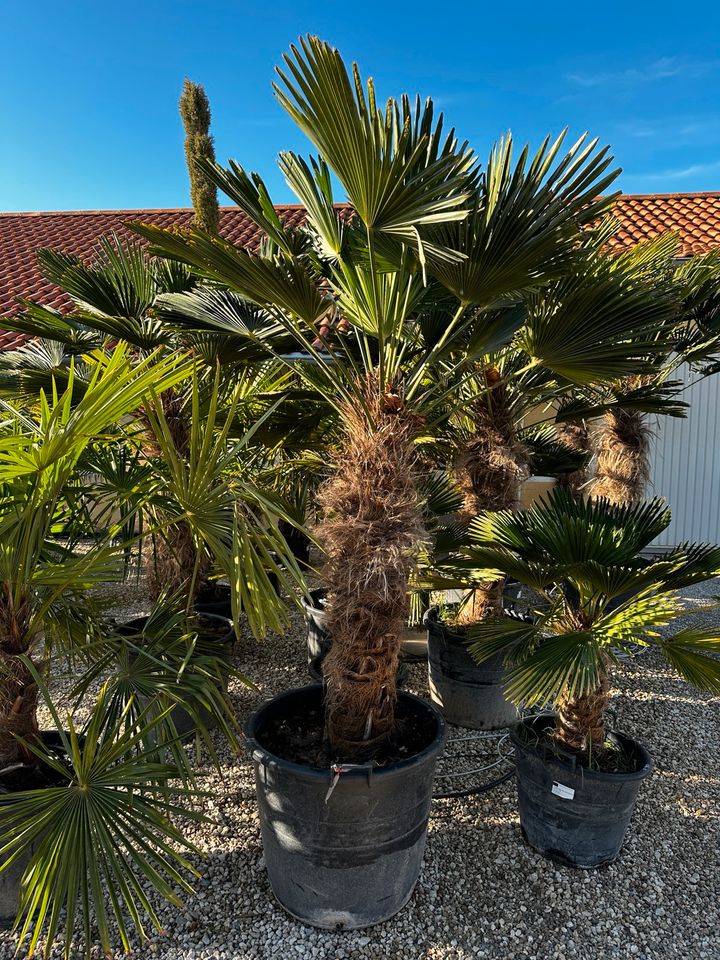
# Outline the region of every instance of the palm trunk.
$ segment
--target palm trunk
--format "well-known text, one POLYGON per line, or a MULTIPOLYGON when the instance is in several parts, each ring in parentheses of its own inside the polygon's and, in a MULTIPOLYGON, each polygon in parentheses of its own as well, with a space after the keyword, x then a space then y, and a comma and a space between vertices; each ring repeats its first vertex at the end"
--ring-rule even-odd
POLYGON ((327 681, 326 726, 334 756, 343 761, 369 760, 395 730, 396 676, 403 628, 408 608, 408 583, 423 530, 419 499, 414 479, 415 457, 412 440, 418 425, 396 396, 381 396, 373 379, 366 386, 366 398, 372 421, 371 426, 362 410, 347 408, 344 412, 345 441, 336 460, 334 474, 320 492, 326 518, 317 530, 327 556, 324 574, 328 590, 327 620, 333 643, 323 666, 327 681))
MULTIPOLYGON (((485 374, 486 385, 493 389, 478 399, 472 412, 476 431, 456 464, 456 473, 464 498, 462 516, 468 523, 481 512, 491 510, 518 509, 521 498, 522 485, 529 475, 526 447, 518 441, 515 421, 505 386, 498 382, 501 378, 501 372, 493 366, 485 374)), ((502 580, 478 585, 459 613, 458 622, 465 625, 476 623, 490 617, 502 616, 502 580)))
POLYGON ((15 763, 33 762, 34 755, 17 740, 18 736, 30 744, 37 740, 39 733, 37 717, 38 690, 35 680, 27 666, 19 657, 28 654, 32 643, 28 636, 30 613, 30 604, 28 600, 14 605, 11 584, 5 583, 0 596, 0 769, 15 763))
MULTIPOLYGON (((569 422, 556 424, 556 431, 559 441, 566 447, 576 453, 589 454, 591 447, 590 433, 586 421, 579 421, 574 423, 569 422)), ((559 474, 557 478, 557 485, 569 490, 575 498, 579 497, 589 481, 589 474, 585 466, 578 470, 568 473, 559 474)))
POLYGON ((642 499, 650 474, 650 457, 651 435, 646 416, 637 410, 618 409, 606 413, 598 440, 596 476, 590 490, 592 497, 605 498, 613 505, 630 505, 642 499))
POLYGON ((608 677, 604 673, 599 687, 593 691, 575 698, 567 698, 559 702, 557 710, 557 719, 554 737, 557 743, 565 749, 585 755, 602 750, 605 742, 605 732, 604 719, 610 696, 608 677))
MULTIPOLYGON (((148 591, 150 598, 156 600, 164 591, 173 592, 189 586, 197 558, 197 549, 189 526, 184 521, 170 526, 147 541, 142 551, 148 591)), ((180 398, 174 390, 167 390, 161 397, 163 412, 177 455, 183 459, 187 458, 190 442, 190 427, 180 398)), ((154 458, 162 454, 150 425, 146 423, 146 437, 143 449, 147 456, 154 458)), ((201 589, 206 581, 202 571, 195 584, 195 594, 201 589)))

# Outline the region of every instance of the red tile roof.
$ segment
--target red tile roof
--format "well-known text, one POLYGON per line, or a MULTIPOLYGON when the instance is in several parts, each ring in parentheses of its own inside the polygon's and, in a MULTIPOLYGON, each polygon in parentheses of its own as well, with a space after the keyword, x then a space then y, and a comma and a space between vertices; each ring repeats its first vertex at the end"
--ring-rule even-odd
MULTIPOLYGON (((192 209, 157 209, 146 210, 42 212, 38 213, 0 213, 0 316, 17 312, 16 296, 23 296, 59 309, 66 309, 71 303, 65 294, 41 276, 36 259, 36 250, 41 247, 51 247, 83 257, 92 257, 98 238, 113 231, 122 239, 132 235, 124 224, 128 221, 140 220, 164 226, 190 226, 192 209)), ((614 212, 621 226, 611 244, 617 248, 622 248, 673 229, 680 234, 682 256, 702 253, 720 246, 720 192, 705 193, 649 195, 626 195, 619 198, 614 212)), ((259 240, 259 231, 237 207, 221 208, 220 233, 235 244, 251 246, 259 240)), ((285 223, 296 225, 303 221, 304 209, 296 204, 277 208, 285 223)), ((25 339, 24 335, 5 333, 0 330, 0 350, 9 348, 25 339)))
POLYGON ((688 256, 706 253, 720 246, 720 192, 701 192, 646 195, 624 195, 619 198, 614 212, 620 226, 611 243, 616 248, 626 247, 669 231, 678 232, 680 239, 680 256, 688 256))

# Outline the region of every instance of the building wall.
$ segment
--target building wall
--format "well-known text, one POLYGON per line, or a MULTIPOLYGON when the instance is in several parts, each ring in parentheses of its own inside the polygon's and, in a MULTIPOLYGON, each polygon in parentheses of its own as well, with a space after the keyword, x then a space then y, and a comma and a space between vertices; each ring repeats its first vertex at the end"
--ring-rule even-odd
POLYGON ((670 546, 686 540, 720 543, 720 411, 720 374, 698 381, 687 369, 683 369, 676 379, 683 379, 687 385, 682 398, 691 405, 686 419, 660 417, 656 418, 651 484, 647 494, 665 496, 672 510, 673 519, 669 528, 655 543, 661 546, 670 546))

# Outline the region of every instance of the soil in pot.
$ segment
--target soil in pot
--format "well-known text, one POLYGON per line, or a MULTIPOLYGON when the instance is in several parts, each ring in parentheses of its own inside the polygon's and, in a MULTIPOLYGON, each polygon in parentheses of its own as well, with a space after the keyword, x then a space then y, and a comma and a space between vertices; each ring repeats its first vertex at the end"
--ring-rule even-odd
MULTIPOLYGON (((199 635, 197 643, 201 652, 215 655, 230 665, 232 658, 235 638, 232 621, 216 614, 197 612, 195 620, 199 635)), ((178 705, 171 712, 172 719, 178 734, 184 739, 189 739, 196 734, 198 727, 197 721, 191 712, 178 705)), ((148 622, 149 617, 140 617, 118 626, 115 631, 125 637, 136 638, 132 641, 139 645, 148 622)), ((217 726, 216 716, 201 704, 197 711, 199 718, 206 729, 211 730, 217 726)), ((225 675, 222 681, 223 690, 227 690, 229 678, 225 675)), ((144 698, 138 698, 142 704, 144 698)))
MULTIPOLYGON (((39 762, 30 764, 18 764, 0 772, 0 823, 2 819, 2 795, 27 790, 41 789, 53 786, 59 786, 66 782, 56 771, 39 762)), ((0 928, 8 928, 12 926, 17 913, 21 879, 33 853, 29 849, 25 854, 16 860, 14 864, 0 874, 0 928)), ((45 746, 51 749, 55 757, 70 768, 60 735, 57 731, 43 731, 40 735, 45 746)))
POLYGON ((428 672, 431 699, 439 706, 448 722, 471 729, 493 730, 507 727, 517 719, 517 708, 505 698, 503 686, 503 659, 501 655, 493 657, 478 665, 468 651, 464 635, 440 620, 437 608, 432 608, 424 615, 428 638, 428 672))
POLYGON ((265 860, 272 889, 283 908, 302 921, 325 929, 353 929, 372 925, 395 915, 409 900, 418 876, 424 850, 436 761, 444 746, 445 724, 433 706, 407 693, 399 693, 397 712, 402 724, 394 741, 373 765, 334 765, 322 742, 322 686, 316 685, 287 692, 263 705, 250 720, 245 730, 254 765, 265 860))
POLYGON ((641 784, 652 773, 652 761, 644 746, 619 732, 611 735, 609 748, 590 760, 591 766, 580 765, 577 757, 561 750, 552 738, 555 720, 549 713, 525 719, 512 727, 510 733, 515 750, 519 808, 522 832, 527 842, 547 858, 565 865, 588 869, 612 863, 618 856, 627 831, 641 784))

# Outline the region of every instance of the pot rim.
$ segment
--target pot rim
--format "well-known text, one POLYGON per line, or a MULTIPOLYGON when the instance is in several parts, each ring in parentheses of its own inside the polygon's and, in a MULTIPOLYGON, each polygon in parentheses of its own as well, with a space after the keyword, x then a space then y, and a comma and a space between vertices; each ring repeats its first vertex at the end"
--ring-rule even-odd
MULTIPOLYGON (((293 773, 300 779, 326 782, 333 767, 318 768, 279 757, 258 742, 256 736, 264 712, 278 700, 289 699, 301 693, 309 694, 315 692, 322 698, 323 684, 313 683, 304 686, 292 688, 263 702, 246 721, 243 727, 246 748, 252 759, 266 766, 276 766, 293 773)), ((342 775, 344 779, 348 777, 354 780, 361 778, 374 779, 380 777, 385 779, 401 775, 406 771, 425 762, 430 755, 442 753, 447 733, 444 717, 434 705, 414 694, 398 690, 397 698, 413 701, 433 716, 437 726, 435 735, 431 742, 417 754, 381 767, 376 767, 371 764, 339 764, 343 769, 342 775)))
POLYGON ((581 773, 584 778, 597 781, 628 782, 645 779, 652 773, 654 766, 653 758, 643 744, 621 731, 613 731, 614 735, 626 744, 630 744, 637 752, 643 764, 637 771, 624 773, 594 770, 575 763, 571 757, 560 754, 550 754, 541 747, 529 743, 518 736, 519 730, 541 720, 555 721, 556 714, 549 712, 543 712, 519 720, 510 726, 508 733, 515 748, 522 752, 536 756, 547 766, 553 763, 566 769, 571 773, 581 773))
MULTIPOLYGON (((327 612, 322 606, 314 606, 308 602, 304 595, 300 597, 300 603, 305 610, 309 612, 323 615, 327 612)), ((313 604, 317 604, 320 598, 327 595, 327 591, 326 588, 319 587, 309 591, 309 596, 313 599, 313 604)))
MULTIPOLYGON (((194 611, 194 617, 201 618, 222 622, 223 625, 227 626, 227 633, 218 639, 218 645, 234 646, 236 640, 233 621, 228 617, 219 614, 200 611, 194 611)), ((144 635, 144 627, 150 618, 149 614, 132 618, 129 620, 114 625, 113 632, 116 633, 124 628, 136 631, 138 635, 144 635), (142 627, 136 626, 142 622, 142 627)))

